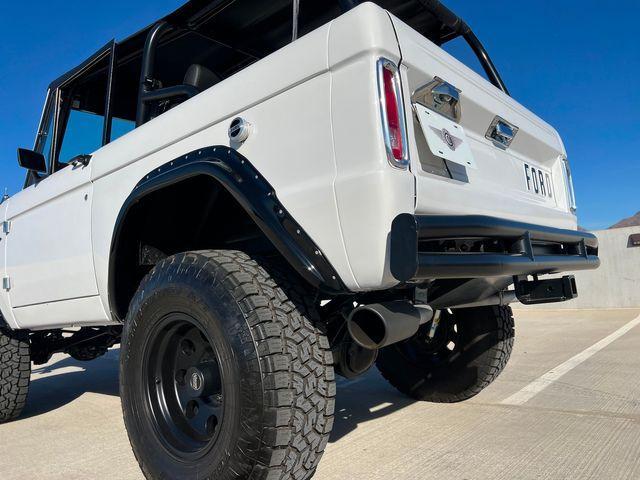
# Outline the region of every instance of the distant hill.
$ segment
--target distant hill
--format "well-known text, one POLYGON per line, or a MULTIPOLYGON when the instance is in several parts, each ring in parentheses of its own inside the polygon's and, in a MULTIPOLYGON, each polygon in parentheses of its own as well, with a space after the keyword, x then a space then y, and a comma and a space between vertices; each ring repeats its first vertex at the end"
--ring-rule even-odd
POLYGON ((610 229, 620 228, 627 227, 636 226, 640 226, 640 212, 637 212, 636 214, 630 217, 626 218, 611 226, 610 229))

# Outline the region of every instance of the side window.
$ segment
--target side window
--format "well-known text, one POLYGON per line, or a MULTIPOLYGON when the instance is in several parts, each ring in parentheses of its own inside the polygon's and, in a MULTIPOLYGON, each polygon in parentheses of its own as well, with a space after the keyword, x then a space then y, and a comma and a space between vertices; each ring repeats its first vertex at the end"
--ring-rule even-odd
POLYGON ((104 117, 101 115, 72 108, 69 113, 65 131, 58 158, 58 163, 62 165, 67 164, 70 160, 79 155, 90 154, 99 149, 102 145, 104 121, 104 117))
POLYGON ((136 128, 136 123, 132 120, 127 120, 115 117, 112 118, 111 141, 114 141, 119 138, 132 131, 136 128))
POLYGON ((110 134, 109 141, 112 142, 132 131, 136 128, 136 120, 138 96, 142 66, 140 61, 130 61, 126 59, 128 54, 122 51, 119 45, 115 46, 115 60, 111 100, 111 115, 110 134))
POLYGON ((106 56, 88 69, 80 77, 61 87, 60 94, 60 110, 58 126, 54 172, 67 166, 72 159, 79 155, 90 155, 103 146, 104 131, 110 56, 106 56))

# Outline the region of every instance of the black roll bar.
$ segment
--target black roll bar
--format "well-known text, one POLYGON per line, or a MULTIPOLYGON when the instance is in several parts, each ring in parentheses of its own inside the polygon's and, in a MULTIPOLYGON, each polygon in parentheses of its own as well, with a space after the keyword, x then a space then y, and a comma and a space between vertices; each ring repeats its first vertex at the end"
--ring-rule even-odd
POLYGON ((463 33, 463 37, 477 56, 488 78, 492 84, 504 92, 505 94, 510 95, 508 90, 498 71, 481 42, 470 28, 465 23, 466 31, 463 33))
POLYGON ((492 61, 487 51, 467 23, 438 0, 418 0, 422 6, 430 12, 441 22, 452 30, 457 35, 462 36, 474 52, 481 64, 490 82, 509 96, 508 90, 498 71, 492 61))
POLYGON ((190 98, 200 93, 196 87, 189 85, 175 85, 177 86, 166 87, 161 89, 148 91, 144 93, 144 102, 146 103, 171 99, 182 97, 190 98))
MULTIPOLYGON (((418 2, 438 20, 454 32, 451 40, 457 36, 462 36, 476 55, 486 74, 490 82, 509 96, 508 90, 497 69, 493 63, 488 53, 480 41, 466 22, 444 5, 438 0, 418 0, 418 2)), ((338 0, 344 12, 360 4, 360 0, 338 0)))
POLYGON ((343 12, 345 12, 353 8, 359 4, 359 0, 338 0, 338 2, 343 12))
MULTIPOLYGON (((164 20, 155 24, 147 35, 143 53, 136 120, 136 128, 149 120, 149 103, 161 100, 184 97, 189 98, 199 93, 195 88, 183 85, 158 89, 158 83, 154 77, 154 71, 156 51, 162 36, 175 28, 164 20)), ((474 52, 483 68, 490 82, 509 96, 508 90, 485 48, 469 26, 457 15, 445 6, 438 0, 416 0, 440 22, 451 30, 451 34, 446 36, 447 41, 461 35, 474 52)), ((292 42, 298 38, 298 18, 300 5, 299 0, 293 0, 293 21, 292 42)), ((357 6, 361 0, 338 0, 341 9, 345 12, 357 6)), ((104 132, 106 136, 110 132, 104 132)))
POLYGON ((162 100, 173 99, 182 97, 191 98, 199 93, 198 89, 192 86, 186 85, 180 85, 163 88, 158 88, 158 83, 154 76, 154 71, 156 55, 156 51, 162 36, 175 28, 165 21, 160 21, 153 26, 147 35, 143 52, 141 75, 139 87, 138 102, 136 121, 136 128, 149 121, 149 103, 162 100))

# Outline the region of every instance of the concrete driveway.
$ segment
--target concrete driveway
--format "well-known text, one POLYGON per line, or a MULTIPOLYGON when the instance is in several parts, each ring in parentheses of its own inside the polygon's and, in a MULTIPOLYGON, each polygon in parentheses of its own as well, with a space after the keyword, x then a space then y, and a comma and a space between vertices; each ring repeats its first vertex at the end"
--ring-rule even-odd
MULTIPOLYGON (((374 371, 354 381, 339 380, 336 423, 331 440, 315 480, 374 479, 412 480, 423 479, 477 480, 564 479, 639 479, 640 475, 640 328, 637 310, 586 311, 552 311, 530 310, 516 312, 517 341, 512 358, 503 375, 479 396, 462 404, 444 405, 414 402, 397 393, 374 371)), ((5 480, 22 479, 57 480, 117 479, 138 480, 142 478, 129 447, 121 416, 117 379, 118 351, 113 349, 105 358, 85 364, 58 355, 48 366, 35 368, 28 406, 23 419, 0 427, 0 479, 5 480)))

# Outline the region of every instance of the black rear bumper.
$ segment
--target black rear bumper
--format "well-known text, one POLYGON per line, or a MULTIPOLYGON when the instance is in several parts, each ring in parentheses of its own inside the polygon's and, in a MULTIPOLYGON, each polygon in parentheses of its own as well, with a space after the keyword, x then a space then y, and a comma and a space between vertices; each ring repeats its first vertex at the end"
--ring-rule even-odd
POLYGON ((391 272, 397 280, 404 282, 437 279, 492 277, 555 273, 598 268, 600 262, 598 256, 598 240, 594 235, 586 232, 560 229, 484 216, 454 216, 401 214, 394 219, 390 239, 390 264, 391 272))

